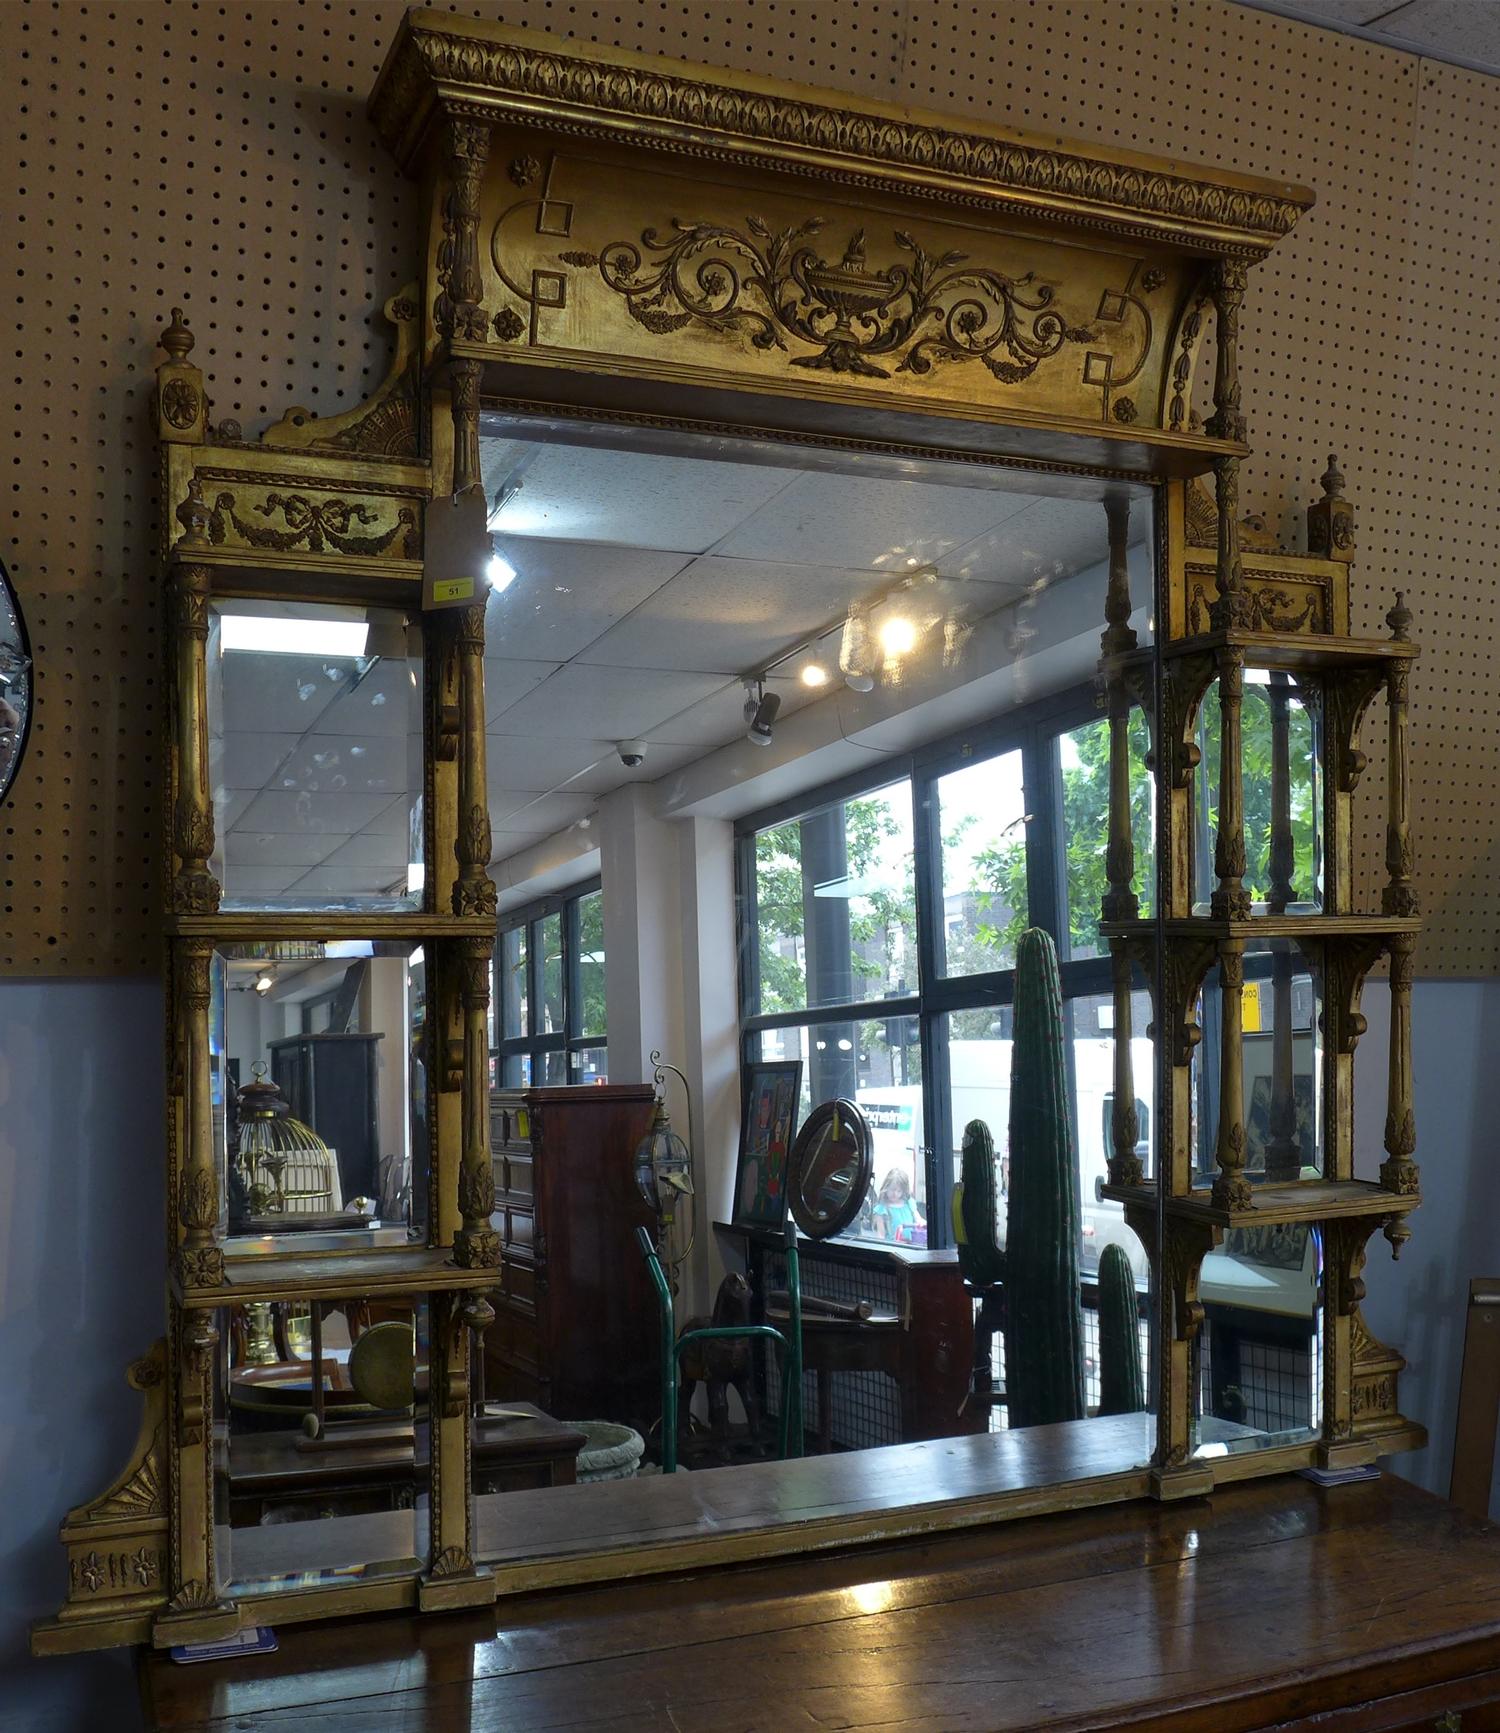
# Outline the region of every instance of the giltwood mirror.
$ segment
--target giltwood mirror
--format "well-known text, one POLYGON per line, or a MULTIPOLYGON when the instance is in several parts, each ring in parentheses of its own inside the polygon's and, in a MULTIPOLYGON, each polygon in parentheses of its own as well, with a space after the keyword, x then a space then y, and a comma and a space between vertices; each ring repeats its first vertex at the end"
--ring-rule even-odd
POLYGON ((1241 533, 1239 314, 1248 274, 1311 201, 1299 188, 1058 143, 415 10, 405 16, 370 101, 374 125, 426 198, 423 249, 384 310, 396 340, 390 373, 367 403, 325 420, 296 408, 254 440, 209 413, 188 321, 174 314, 156 373, 171 637, 167 1333, 129 1372, 146 1405, 140 1443, 118 1482, 65 1520, 69 1597, 35 1647, 210 1640, 251 1621, 481 1605, 525 1589, 786 1552, 1090 1501, 1200 1493, 1225 1477, 1363 1460, 1415 1437, 1395 1405, 1400 1358, 1360 1318, 1365 1240, 1380 1225, 1398 1249, 1418 1194, 1410 1106, 1411 859, 1404 790, 1409 617, 1397 602, 1387 640, 1348 637, 1352 516, 1333 465, 1300 555, 1241 533), (795 1317, 780 1212, 796 1125, 842 1099, 868 1123, 870 1152, 842 1232, 801 1247, 803 1421, 782 1462, 756 1427, 787 1409, 781 1361, 721 1336, 681 1366, 707 1455, 734 1475, 658 1475, 666 1326, 795 1317), (634 1233, 654 1226, 632 1178, 664 1026, 685 1042, 697 1249, 665 1326, 634 1233), (1360 983, 1382 953, 1393 961, 1391 1128, 1380 1182, 1355 1178, 1348 1116, 1360 983), (1360 716, 1382 692, 1390 714, 1390 881, 1379 913, 1352 908, 1350 814, 1360 716), (805 1094, 752 1129, 754 1223, 736 1195, 738 1064, 800 1059, 805 1094), (400 1389, 373 1400, 365 1358, 400 1337, 400 1389), (1215 375, 1195 388, 1194 361, 1212 317, 1215 375))

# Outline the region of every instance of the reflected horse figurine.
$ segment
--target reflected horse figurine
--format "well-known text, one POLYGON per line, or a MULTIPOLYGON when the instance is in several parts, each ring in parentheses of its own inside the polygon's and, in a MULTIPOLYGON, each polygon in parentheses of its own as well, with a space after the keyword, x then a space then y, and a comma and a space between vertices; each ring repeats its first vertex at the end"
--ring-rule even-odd
MULTIPOLYGON (((690 1405, 699 1382, 707 1387, 710 1431, 721 1460, 730 1460, 729 1435, 728 1388, 736 1389, 745 1410, 751 1438, 758 1439, 760 1427, 758 1403, 755 1393, 750 1339, 707 1340, 693 1344, 679 1356, 679 1430, 691 1425, 690 1405)), ((750 1319, 750 1287, 744 1276, 731 1272, 720 1284, 711 1317, 691 1317, 683 1327, 683 1334, 706 1327, 744 1326, 750 1319)))

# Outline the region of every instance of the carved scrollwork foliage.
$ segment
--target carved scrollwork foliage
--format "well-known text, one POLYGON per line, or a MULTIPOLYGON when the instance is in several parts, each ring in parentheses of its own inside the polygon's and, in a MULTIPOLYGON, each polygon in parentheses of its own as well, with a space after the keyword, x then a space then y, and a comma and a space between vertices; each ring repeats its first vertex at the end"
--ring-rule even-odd
POLYGON ((757 350, 788 351, 789 341, 812 352, 791 355, 790 366, 877 378, 903 373, 925 375, 942 363, 977 362, 1001 383, 1021 383, 1067 345, 1095 341, 1096 332, 1070 323, 1054 304, 1055 287, 1029 273, 1018 278, 970 262, 965 254, 952 250, 933 256, 907 231, 892 231, 899 259, 880 270, 870 267, 863 228, 853 233, 839 259, 828 260, 809 243, 827 224, 819 215, 778 231, 751 215, 743 231, 719 223, 672 220, 669 233, 647 228, 637 241, 608 242, 598 254, 577 249, 561 255, 566 264, 597 267, 605 284, 622 298, 632 319, 657 336, 694 324, 714 330, 744 332, 757 350))

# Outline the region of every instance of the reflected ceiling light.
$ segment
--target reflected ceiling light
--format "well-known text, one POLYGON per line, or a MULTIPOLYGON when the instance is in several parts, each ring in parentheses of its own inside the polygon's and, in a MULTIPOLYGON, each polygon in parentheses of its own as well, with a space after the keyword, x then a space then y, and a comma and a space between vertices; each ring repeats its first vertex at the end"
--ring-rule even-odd
POLYGON ((897 614, 890 617, 881 624, 879 636, 881 648, 887 656, 898 657, 909 654, 916 646, 918 633, 915 623, 906 616, 897 614))
POLYGON ((827 685, 830 677, 827 669, 820 661, 810 660, 802 666, 799 677, 802 684, 806 687, 816 689, 827 685))
POLYGON ((254 989, 257 994, 264 995, 270 992, 275 984, 274 969, 268 968, 260 973, 254 984, 254 989))
POLYGON ((840 644, 839 665, 846 687, 860 693, 871 691, 875 685, 872 668, 874 659, 867 619, 861 610, 852 607, 847 617, 840 644))
POLYGON ((486 569, 486 575, 490 590, 496 593, 503 593, 517 577, 515 569, 499 552, 493 552, 486 569))
POLYGON ((764 747, 771 745, 773 736, 772 731, 782 700, 778 694, 765 692, 764 681, 759 679, 747 683, 747 694, 743 712, 747 725, 746 738, 753 744, 764 747))
POLYGON ((292 654, 313 656, 362 657, 366 650, 370 629, 368 621, 257 615, 223 614, 220 620, 220 641, 223 652, 256 652, 264 654, 292 654))

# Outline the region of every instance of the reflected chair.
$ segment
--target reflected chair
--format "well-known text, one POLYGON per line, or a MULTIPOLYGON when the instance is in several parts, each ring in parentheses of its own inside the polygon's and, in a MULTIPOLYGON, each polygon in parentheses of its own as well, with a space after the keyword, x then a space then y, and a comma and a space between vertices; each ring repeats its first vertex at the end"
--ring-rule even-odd
POLYGON ((664 1475, 676 1472, 678 1433, 678 1386, 680 1357, 686 1349, 704 1341, 732 1339, 760 1339, 772 1342, 778 1350, 781 1376, 780 1457, 784 1459, 801 1453, 802 1423, 802 1341, 800 1279, 795 1225, 788 1223, 786 1231, 788 1322, 785 1331, 767 1324, 712 1326, 686 1331, 677 1338, 671 1289, 649 1231, 641 1225, 634 1230, 658 1298, 661 1314, 662 1394, 661 1464, 664 1475))

